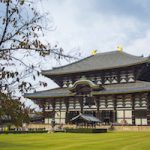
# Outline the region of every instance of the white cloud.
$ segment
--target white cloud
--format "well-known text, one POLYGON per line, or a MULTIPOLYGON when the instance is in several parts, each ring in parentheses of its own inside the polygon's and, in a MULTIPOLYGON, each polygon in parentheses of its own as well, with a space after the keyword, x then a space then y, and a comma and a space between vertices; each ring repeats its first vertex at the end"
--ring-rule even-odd
POLYGON ((150 54, 150 45, 149 47, 150 39, 150 30, 148 30, 145 36, 142 38, 135 39, 127 48, 127 50, 134 54, 136 51, 136 54, 140 55, 143 54, 146 56, 149 56, 150 54))
MULTIPOLYGON (((40 9, 46 11, 50 12, 52 17, 54 18, 55 25, 57 26, 56 30, 47 34, 47 39, 53 43, 58 42, 67 52, 71 50, 82 51, 83 56, 90 55, 90 51, 93 49, 97 49, 99 52, 110 51, 115 50, 118 45, 121 44, 124 46, 124 50, 130 53, 137 55, 142 54, 148 55, 145 50, 141 51, 142 50, 137 51, 137 49, 145 48, 140 45, 139 47, 133 47, 133 42, 139 39, 141 40, 147 38, 148 27, 146 22, 142 22, 137 16, 131 15, 126 11, 127 15, 121 15, 109 12, 94 10, 94 5, 95 7, 97 2, 99 6, 102 2, 92 1, 61 0, 63 1, 57 0, 54 1, 50 0, 46 0, 41 2, 40 9), (129 48, 132 46, 131 51, 129 48)), ((138 12, 137 15, 141 14, 136 10, 133 12, 138 12)), ((107 8, 111 9, 111 5, 107 8)), ((139 0, 138 3, 142 2, 139 0)), ((117 10, 117 5, 116 8, 117 10)))

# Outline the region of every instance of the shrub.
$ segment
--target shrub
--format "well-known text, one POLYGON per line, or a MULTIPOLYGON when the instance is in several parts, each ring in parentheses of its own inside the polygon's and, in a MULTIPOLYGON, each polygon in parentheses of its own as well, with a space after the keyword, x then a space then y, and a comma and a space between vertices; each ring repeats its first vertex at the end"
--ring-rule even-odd
POLYGON ((41 130, 37 131, 0 131, 0 134, 22 134, 35 133, 46 133, 49 132, 45 130, 45 131, 43 130, 39 131, 41 130))
POLYGON ((72 133, 106 133, 107 131, 107 129, 99 129, 85 128, 75 128, 77 129, 69 128, 64 129, 67 131, 65 132, 72 133))

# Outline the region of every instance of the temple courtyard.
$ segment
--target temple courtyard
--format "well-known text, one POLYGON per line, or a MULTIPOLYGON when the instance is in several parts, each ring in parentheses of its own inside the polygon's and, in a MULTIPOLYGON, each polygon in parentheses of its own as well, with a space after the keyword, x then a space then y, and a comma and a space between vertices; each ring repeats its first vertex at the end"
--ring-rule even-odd
POLYGON ((39 134, 18 134, 0 135, 0 150, 101 150, 149 150, 150 148, 150 132, 107 132, 109 133, 97 134, 77 134, 71 133, 73 134, 67 133, 59 133, 39 134))

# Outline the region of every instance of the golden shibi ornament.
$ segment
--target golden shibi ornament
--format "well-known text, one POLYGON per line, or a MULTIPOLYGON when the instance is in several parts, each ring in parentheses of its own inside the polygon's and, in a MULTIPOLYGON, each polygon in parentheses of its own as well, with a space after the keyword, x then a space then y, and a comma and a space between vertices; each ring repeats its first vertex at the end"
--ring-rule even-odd
POLYGON ((97 50, 92 50, 91 54, 94 55, 98 54, 97 53, 97 50))
POLYGON ((117 50, 120 52, 124 51, 123 50, 123 46, 119 45, 118 47, 117 45, 117 50))

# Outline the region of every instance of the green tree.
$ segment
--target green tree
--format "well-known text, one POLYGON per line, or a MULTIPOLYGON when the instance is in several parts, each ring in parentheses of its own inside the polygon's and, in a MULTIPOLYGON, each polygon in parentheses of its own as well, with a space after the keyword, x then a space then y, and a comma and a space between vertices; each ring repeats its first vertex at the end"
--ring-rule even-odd
POLYGON ((11 124, 16 126, 17 127, 21 127, 23 123, 29 123, 30 121, 30 113, 32 113, 34 109, 30 109, 30 107, 25 106, 23 102, 22 104, 19 100, 13 99, 7 95, 3 93, 1 93, 0 96, 1 97, 0 102, 0 123, 3 124, 11 124))

